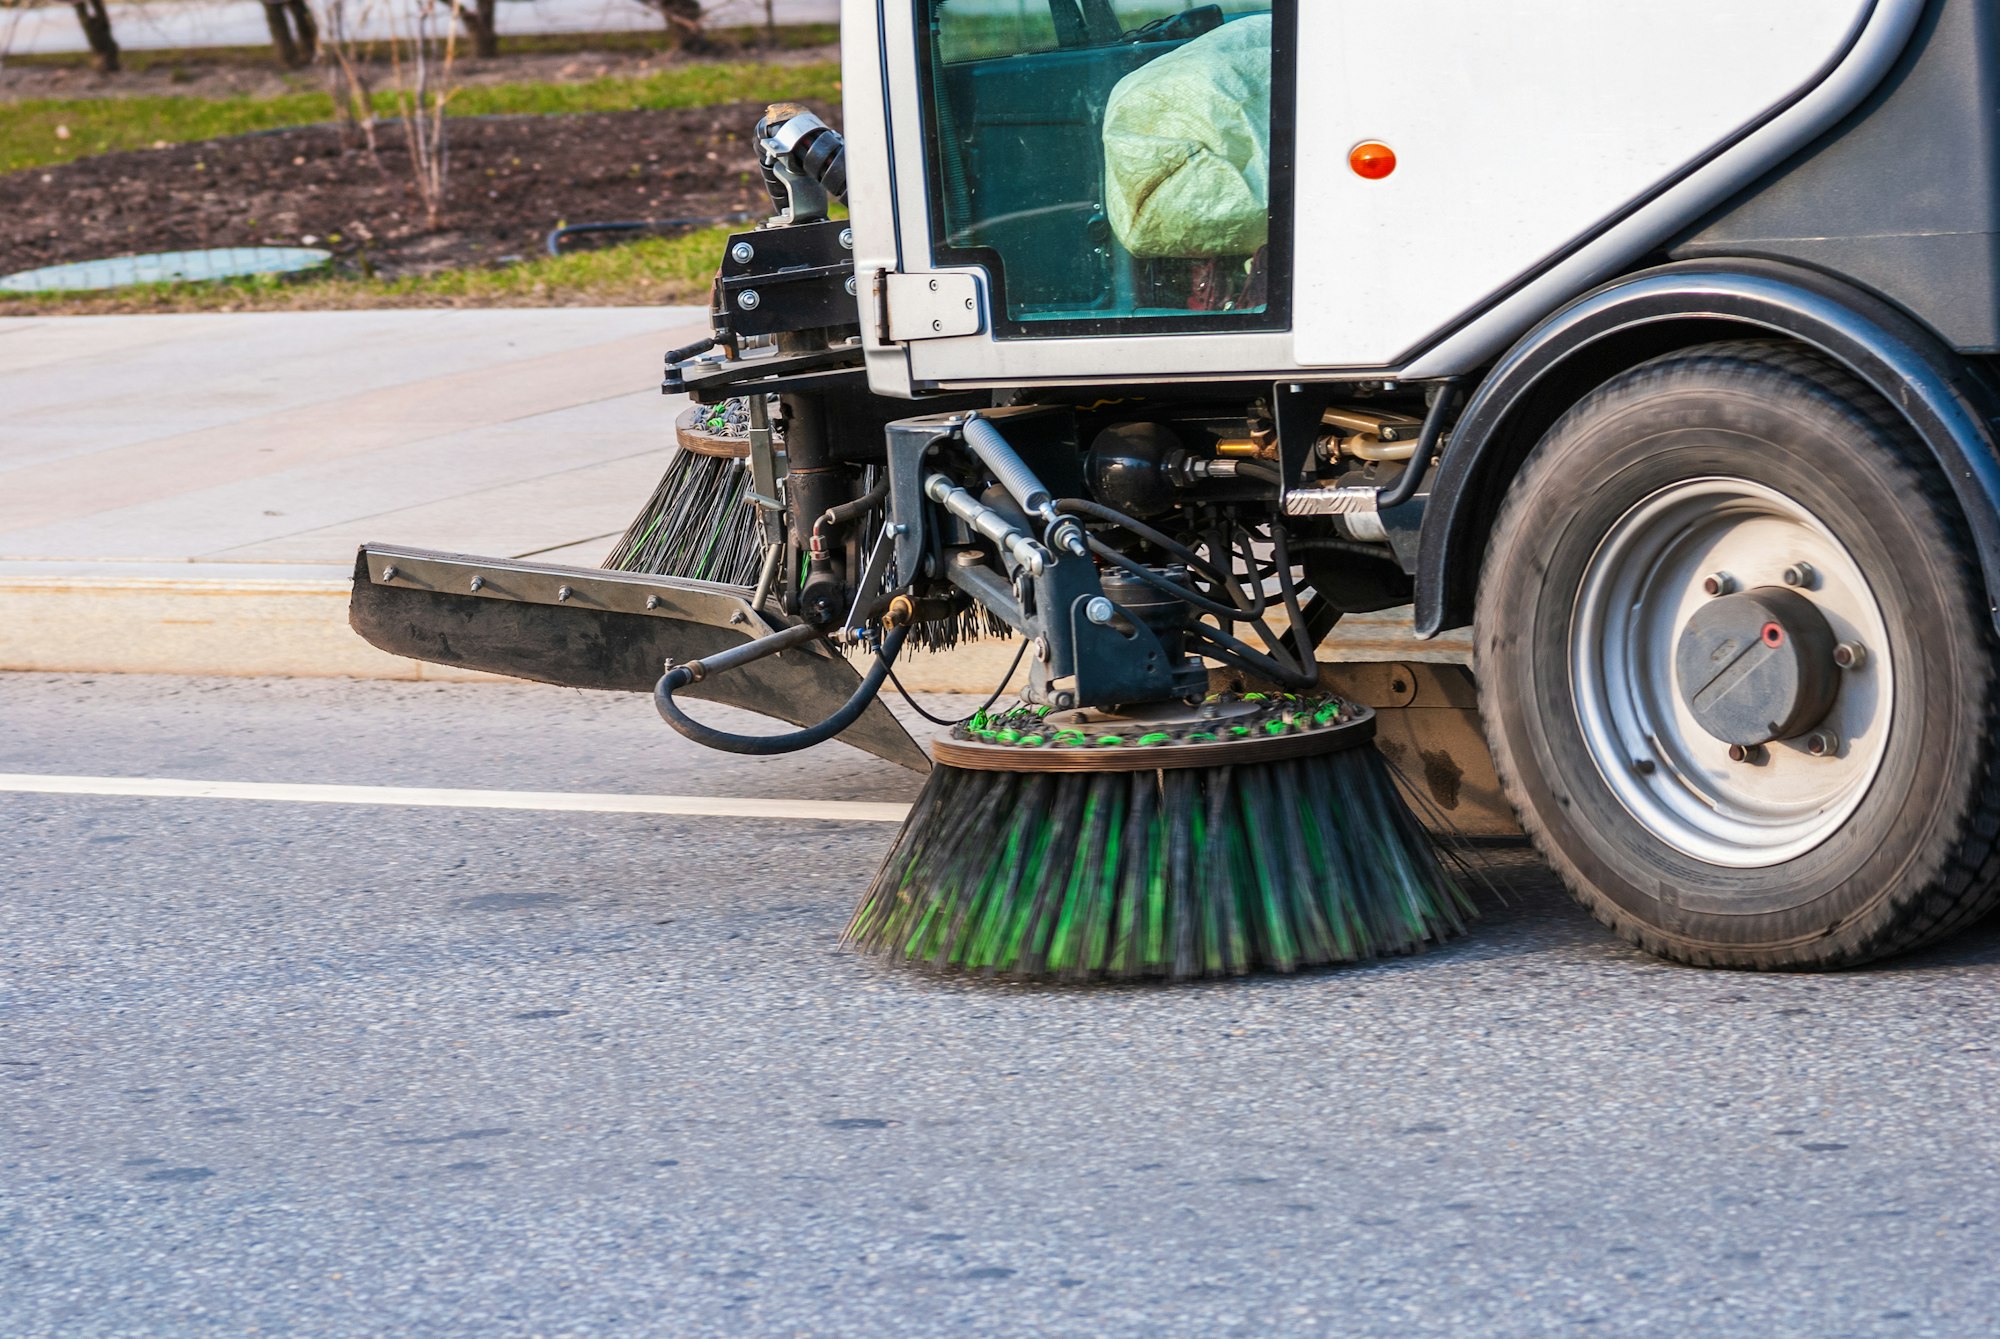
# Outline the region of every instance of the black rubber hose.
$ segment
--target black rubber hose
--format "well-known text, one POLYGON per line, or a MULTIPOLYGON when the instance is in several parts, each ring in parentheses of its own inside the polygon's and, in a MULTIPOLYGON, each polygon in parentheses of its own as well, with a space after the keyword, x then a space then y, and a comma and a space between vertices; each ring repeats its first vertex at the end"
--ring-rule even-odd
POLYGON ((745 213, 699 218, 609 221, 564 225, 549 232, 545 240, 546 253, 555 258, 564 254, 561 245, 563 239, 575 235, 614 232, 664 231, 713 226, 750 221, 755 216, 745 213))
POLYGON ((1056 501, 1055 508, 1059 513, 1091 518, 1119 526, 1140 539, 1166 552, 1216 586, 1228 589, 1231 580, 1193 550, 1127 514, 1090 500, 1078 498, 1064 498, 1056 501))
POLYGON ((1430 460, 1442 435, 1446 419, 1458 396, 1462 378, 1454 376, 1442 379, 1442 388, 1426 414, 1417 443, 1409 460, 1393 484, 1377 493, 1376 508, 1378 513, 1409 502, 1428 471, 1430 460))
POLYGON ((1124 554, 1093 536, 1086 536, 1086 541, 1091 552, 1172 598, 1182 601, 1202 612, 1227 621, 1243 621, 1255 616, 1238 607, 1224 605, 1178 584, 1124 554))
POLYGON ((840 526, 876 508, 889 496, 890 488, 889 478, 885 472, 883 478, 866 493, 851 501, 836 505, 822 514, 818 521, 829 528, 840 526))
POLYGON ((1272 540, 1280 591, 1295 641, 1293 650, 1301 674, 1311 673, 1316 684, 1318 677, 1313 648, 1307 641, 1307 625, 1298 596, 1297 586, 1292 579, 1288 537, 1284 527, 1274 523, 1271 528, 1272 540))
POLYGON ((677 666, 663 675, 654 688, 655 705, 662 718, 684 738, 716 750, 752 756, 771 756, 799 751, 830 740, 855 723, 879 693, 909 633, 910 624, 889 631, 869 671, 848 701, 836 713, 815 725, 786 734, 767 736, 740 735, 717 730, 690 718, 673 699, 673 694, 695 680, 686 666, 677 666))

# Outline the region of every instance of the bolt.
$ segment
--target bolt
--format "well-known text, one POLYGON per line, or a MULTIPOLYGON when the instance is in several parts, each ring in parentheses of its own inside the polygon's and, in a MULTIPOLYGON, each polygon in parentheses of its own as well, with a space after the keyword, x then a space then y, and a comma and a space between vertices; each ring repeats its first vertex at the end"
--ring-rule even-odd
POLYGON ((853 296, 857 294, 857 282, 855 277, 851 275, 844 280, 844 290, 848 295, 853 296))
POLYGON ((1785 568, 1781 576, 1785 585, 1797 588, 1809 588, 1816 583, 1817 575, 1815 569, 1807 562, 1797 562, 1785 568))
POLYGON ((1760 764, 1765 760, 1766 752, 1762 745, 1731 744, 1728 749, 1728 757, 1733 762, 1754 765, 1760 764))
POLYGON ((483 576, 476 574, 470 578, 469 586, 470 590, 476 593, 483 588, 485 582, 483 576))
POLYGON ((748 264, 753 258, 755 253, 751 243, 740 241, 732 245, 730 252, 731 259, 739 264, 748 264))
POLYGON ((661 603, 659 595, 654 594, 649 594, 646 599, 645 604, 645 608, 650 611, 658 609, 661 603))
POLYGON ((1805 747, 1808 753, 1816 757, 1824 757, 1838 754, 1840 747, 1840 738, 1830 730, 1815 730, 1805 738, 1805 747))
POLYGON ((744 289, 737 296, 737 304, 744 311, 754 310, 760 305, 761 299, 757 291, 753 289, 744 289))
POLYGON ((1037 636, 1032 643, 1033 654, 1038 661, 1047 662, 1051 656, 1051 649, 1046 636, 1037 636))
POLYGON ((398 570, 394 565, 389 565, 384 568, 382 575, 383 581, 393 581, 397 578, 398 570))
POLYGON ((977 549, 961 549, 954 552, 953 560, 956 565, 962 567, 975 567, 981 565, 984 557, 977 549))
POLYGON ((1066 690, 1053 695, 1052 705, 1058 710, 1067 710, 1073 708, 1075 704, 1075 696, 1066 690))
POLYGON ((1727 571, 1718 571, 1707 576, 1702 583, 1702 590, 1711 597, 1719 597, 1733 593, 1737 588, 1737 580, 1727 571))
POLYGON ((1856 670, 1863 666, 1867 657, 1865 647, 1859 643, 1850 641, 1837 644, 1833 653, 1834 662, 1838 667, 1848 670, 1856 670))
POLYGON ((747 622, 747 617, 745 613, 739 610, 734 612, 730 615, 729 622, 733 625, 740 625, 747 622))
POLYGON ((839 234, 838 239, 840 246, 844 249, 852 250, 854 245, 854 236, 852 228, 843 228, 839 234))
POLYGON ((565 584, 559 586, 556 593, 557 602, 566 602, 571 598, 573 591, 569 585, 565 584))
POLYGON ((1634 759, 1633 766, 1635 771, 1644 776, 1652 775, 1656 769, 1656 764, 1654 760, 1648 758, 1634 759))
POLYGON ((1103 625, 1109 624, 1115 615, 1115 607, 1110 599, 1100 596, 1089 599, 1085 611, 1087 618, 1092 624, 1103 625))

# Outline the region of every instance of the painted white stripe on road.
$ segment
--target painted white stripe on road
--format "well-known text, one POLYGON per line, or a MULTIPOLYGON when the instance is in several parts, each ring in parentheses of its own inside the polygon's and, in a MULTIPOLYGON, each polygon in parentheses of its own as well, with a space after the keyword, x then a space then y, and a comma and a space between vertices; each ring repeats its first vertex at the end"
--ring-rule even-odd
POLYGON ((901 823, 910 806, 894 803, 571 792, 548 792, 217 781, 171 778, 148 778, 0 773, 0 793, 21 793, 263 801, 383 806, 643 814, 698 817, 901 823))

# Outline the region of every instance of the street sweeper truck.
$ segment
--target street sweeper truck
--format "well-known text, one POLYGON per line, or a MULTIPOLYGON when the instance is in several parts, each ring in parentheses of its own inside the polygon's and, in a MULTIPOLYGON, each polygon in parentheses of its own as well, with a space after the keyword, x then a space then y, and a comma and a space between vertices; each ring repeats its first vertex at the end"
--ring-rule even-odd
POLYGON ((669 474, 603 570, 367 545, 354 570, 353 626, 393 653, 568 685, 646 692, 672 729, 716 749, 774 755, 836 738, 930 775, 853 923, 849 942, 901 959, 1024 977, 1192 976, 1329 963, 1410 950, 1459 930, 1470 908, 1423 797, 1370 743, 1380 718, 1316 653, 1343 616, 1412 605, 1416 639, 1468 626, 1490 762, 1528 835, 1585 907, 1635 945, 1686 964, 1763 969, 1840 968, 1932 941, 1988 911, 2000 877, 1995 593, 2000 591, 2000 0, 1004 0, 846 0, 842 124, 801 106, 773 105, 754 129, 772 214, 724 246, 705 338, 667 353, 666 388, 692 398, 669 474), (1020 639, 1027 683, 918 748, 880 698, 904 649, 998 634, 1020 639), (719 723, 706 701, 774 717, 762 733, 719 723))

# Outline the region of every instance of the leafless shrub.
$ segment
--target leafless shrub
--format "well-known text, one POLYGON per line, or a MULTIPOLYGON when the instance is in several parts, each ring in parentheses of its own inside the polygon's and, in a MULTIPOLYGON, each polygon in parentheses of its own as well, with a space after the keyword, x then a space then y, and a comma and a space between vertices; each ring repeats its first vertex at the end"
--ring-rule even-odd
POLYGON ((417 0, 397 23, 389 45, 394 101, 405 131, 413 181, 425 213, 425 227, 437 229, 443 215, 449 163, 445 110, 451 86, 461 12, 460 0, 417 0))
POLYGON ((373 8, 379 0, 320 0, 323 60, 338 118, 351 146, 358 138, 372 155, 376 152, 376 79, 383 71, 369 60, 386 51, 388 64, 385 92, 404 131, 411 181, 424 215, 425 227, 435 230, 443 220, 449 165, 446 108, 451 92, 460 25, 466 10, 461 0, 380 0, 383 8, 373 8), (359 34, 365 29, 382 34, 364 42, 359 34))
POLYGON ((343 142, 351 148, 360 143, 372 157, 377 151, 373 97, 373 80, 365 59, 357 49, 355 31, 366 17, 366 0, 361 0, 362 10, 353 9, 355 0, 321 0, 321 42, 320 53, 343 142))

